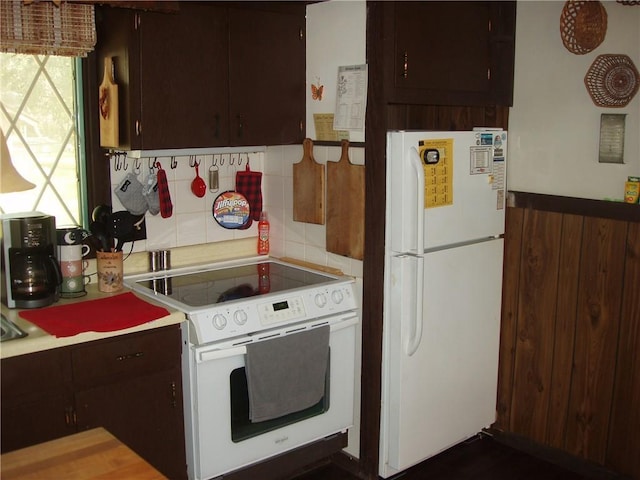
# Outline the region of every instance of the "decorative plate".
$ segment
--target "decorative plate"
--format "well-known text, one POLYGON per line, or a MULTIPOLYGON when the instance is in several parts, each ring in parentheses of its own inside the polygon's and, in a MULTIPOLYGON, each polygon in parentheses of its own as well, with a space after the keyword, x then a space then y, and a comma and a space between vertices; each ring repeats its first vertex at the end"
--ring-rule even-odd
POLYGON ((640 82, 640 74, 631 59, 626 55, 619 55, 605 54, 597 57, 590 67, 584 79, 586 87, 593 101, 597 106, 606 107, 624 107, 629 103, 638 91, 640 82))

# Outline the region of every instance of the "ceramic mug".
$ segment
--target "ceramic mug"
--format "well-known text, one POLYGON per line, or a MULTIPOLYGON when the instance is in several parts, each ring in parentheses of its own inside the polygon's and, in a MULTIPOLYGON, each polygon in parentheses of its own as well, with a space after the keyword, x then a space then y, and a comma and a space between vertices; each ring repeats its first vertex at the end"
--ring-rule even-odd
POLYGON ((64 245, 80 245, 90 234, 85 230, 78 226, 70 226, 66 227, 61 227, 56 230, 57 245, 61 246, 64 245))
POLYGON ((60 262, 69 261, 81 261, 83 257, 89 253, 90 249, 89 245, 78 244, 76 245, 58 245, 58 259, 60 262))
POLYGON ((83 274, 88 267, 88 261, 84 260, 73 260, 69 261, 60 261, 60 265, 61 271, 63 278, 75 277, 83 274))
POLYGON ((85 289, 86 284, 90 283, 90 277, 85 275, 80 274, 80 275, 68 277, 63 277, 62 282, 60 286, 60 296, 64 298, 73 298, 83 296, 87 293, 85 289))

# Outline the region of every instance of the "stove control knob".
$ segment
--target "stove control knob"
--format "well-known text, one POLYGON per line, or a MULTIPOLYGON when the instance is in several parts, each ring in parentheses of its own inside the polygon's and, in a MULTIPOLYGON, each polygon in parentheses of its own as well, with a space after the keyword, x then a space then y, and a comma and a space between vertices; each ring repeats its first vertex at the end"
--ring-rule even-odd
POLYGON ((247 313, 243 310, 236 310, 234 314, 234 320, 237 325, 243 325, 247 322, 248 318, 247 313))
POLYGON ((344 297, 343 298, 343 293, 339 290, 334 290, 331 296, 334 303, 339 304, 343 301, 344 297))
POLYGON ((327 301, 326 296, 322 293, 317 293, 314 300, 316 305, 320 308, 322 308, 326 305, 327 301))
POLYGON ((213 316, 213 325, 216 329, 220 330, 224 329, 227 323, 227 321, 224 315, 220 314, 217 314, 213 316))

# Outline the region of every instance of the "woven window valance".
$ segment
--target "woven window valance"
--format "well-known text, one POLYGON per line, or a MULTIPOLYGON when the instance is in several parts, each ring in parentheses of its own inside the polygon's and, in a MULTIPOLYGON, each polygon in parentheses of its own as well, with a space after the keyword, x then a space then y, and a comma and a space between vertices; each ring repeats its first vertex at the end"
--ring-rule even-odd
POLYGON ((65 2, 52 2, 48 1, 26 2, 22 0, 0 0, 0 51, 8 53, 43 54, 66 56, 85 56, 94 49, 96 42, 94 11, 93 5, 88 5, 65 2))

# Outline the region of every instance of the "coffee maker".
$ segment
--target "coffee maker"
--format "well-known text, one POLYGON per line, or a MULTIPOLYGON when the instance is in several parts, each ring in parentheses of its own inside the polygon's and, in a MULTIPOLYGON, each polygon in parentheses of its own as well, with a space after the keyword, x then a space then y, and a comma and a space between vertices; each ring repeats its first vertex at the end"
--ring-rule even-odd
POLYGON ((10 214, 1 216, 2 260, 2 301, 10 308, 37 308, 50 305, 59 299, 59 287, 62 281, 61 271, 56 256, 56 232, 55 217, 37 212, 31 212, 24 214, 10 214))

